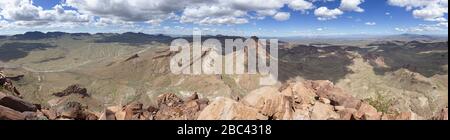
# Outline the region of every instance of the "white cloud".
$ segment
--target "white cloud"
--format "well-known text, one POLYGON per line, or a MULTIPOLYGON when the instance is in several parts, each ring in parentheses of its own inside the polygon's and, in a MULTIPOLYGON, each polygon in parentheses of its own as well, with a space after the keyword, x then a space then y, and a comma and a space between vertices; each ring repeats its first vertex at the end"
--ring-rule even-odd
POLYGON ((262 2, 261 0, 211 0, 207 1, 203 0, 150 0, 116 0, 112 1, 96 0, 66 0, 66 4, 77 9, 82 13, 102 17, 117 19, 126 21, 141 22, 156 23, 167 20, 178 20, 183 23, 208 24, 239 24, 248 23, 249 13, 252 12, 257 12, 260 19, 266 16, 272 16, 285 5, 292 0, 266 0, 262 2), (175 13, 180 13, 177 18, 169 18, 175 13))
POLYGON ((414 17, 419 18, 430 21, 442 21, 444 15, 448 13, 448 7, 444 7, 440 5, 434 3, 429 5, 421 9, 417 9, 413 11, 413 13, 414 17))
MULTIPOLYGON (((314 3, 320 1, 327 2, 335 0, 150 0, 62 0, 60 4, 51 9, 44 9, 41 7, 33 4, 33 0, 0 0, 0 18, 15 23, 9 23, 9 25, 26 26, 41 26, 56 23, 60 25, 84 25, 88 24, 96 26, 110 26, 119 25, 130 26, 137 23, 147 23, 154 26, 158 26, 162 23, 169 20, 173 22, 201 24, 201 25, 222 24, 248 24, 250 19, 260 20, 266 17, 272 17, 276 20, 283 21, 290 19, 291 12, 280 12, 284 6, 296 11, 306 12, 315 8, 314 3)), ((327 20, 334 19, 343 14, 343 11, 355 11, 360 12, 364 10, 358 6, 365 0, 342 0, 339 9, 330 9, 323 7, 316 9, 313 13, 321 20, 327 20)), ((3 23, 2 27, 6 27, 3 23)))
POLYGON ((73 26, 77 24, 83 24, 91 22, 93 19, 93 17, 86 15, 81 14, 74 10, 65 10, 62 5, 55 5, 52 9, 46 10, 39 6, 35 6, 31 0, 2 0, 0 3, 0 16, 6 20, 10 21, 9 27, 20 26, 35 26, 52 25, 56 24, 61 26, 65 25, 69 26, 73 26))
POLYGON ((318 20, 328 20, 335 19, 339 16, 343 14, 343 12, 339 9, 333 9, 331 10, 326 7, 321 7, 319 8, 314 11, 314 15, 318 17, 318 20))
MULTIPOLYGON (((338 16, 343 15, 345 10, 346 11, 363 12, 364 12, 364 8, 363 10, 360 6, 364 1, 365 0, 341 0, 341 2, 339 8, 331 9, 328 8, 323 6, 318 8, 314 11, 314 13, 317 17, 318 20, 329 20, 338 18, 338 16)), ((313 0, 313 2, 317 1, 321 1, 326 2, 333 1, 335 0, 313 0)))
POLYGON ((126 21, 140 22, 144 22, 156 24, 166 20, 178 20, 183 23, 208 24, 241 24, 248 23, 248 19, 263 19, 268 16, 272 16, 277 19, 285 19, 289 14, 285 12, 279 13, 282 7, 287 6, 296 11, 306 11, 314 8, 313 0, 230 0, 150 0, 116 0, 112 1, 96 0, 65 0, 66 5, 76 8, 81 13, 94 16, 126 21), (177 18, 170 18, 174 13, 178 13, 177 18))
POLYGON ((366 22, 365 25, 372 26, 376 25, 376 23, 374 22, 366 22))
POLYGON ((290 13, 286 12, 279 12, 273 16, 274 19, 278 21, 285 21, 289 19, 290 17, 290 13))
POLYGON ((414 33, 429 32, 433 32, 440 31, 438 32, 444 31, 448 31, 448 23, 446 22, 440 22, 442 23, 432 24, 421 24, 417 26, 406 28, 400 28, 398 27, 394 29, 397 31, 401 32, 414 33))
POLYGON ((341 0, 341 3, 339 8, 344 11, 350 11, 361 12, 365 12, 363 11, 365 10, 358 6, 365 1, 363 0, 341 0))
POLYGON ((415 18, 418 18, 423 19, 429 21, 439 21, 439 22, 443 21, 445 14, 448 14, 448 0, 388 0, 388 4, 395 6, 404 7, 407 9, 405 10, 411 11, 412 9, 412 13, 415 18))
POLYGON ((303 11, 307 10, 315 8, 314 7, 313 3, 303 0, 291 0, 293 1, 289 2, 288 6, 292 9, 298 11, 303 11))
POLYGON ((18 22, 14 25, 44 25, 50 23, 76 23, 83 24, 92 23, 99 26, 107 26, 112 24, 133 23, 145 22, 156 26, 167 20, 172 20, 184 23, 207 24, 241 24, 248 23, 249 19, 253 17, 252 13, 257 13, 256 19, 262 19, 267 16, 272 16, 278 19, 286 19, 290 13, 283 12, 276 15, 280 9, 287 5, 295 10, 307 10, 313 7, 312 3, 307 2, 303 0, 213 0, 142 0, 63 0, 62 3, 49 10, 45 10, 41 7, 34 5, 32 0, 0 0, 0 19, 5 19, 12 22, 18 22), (76 10, 67 10, 70 7, 76 10))

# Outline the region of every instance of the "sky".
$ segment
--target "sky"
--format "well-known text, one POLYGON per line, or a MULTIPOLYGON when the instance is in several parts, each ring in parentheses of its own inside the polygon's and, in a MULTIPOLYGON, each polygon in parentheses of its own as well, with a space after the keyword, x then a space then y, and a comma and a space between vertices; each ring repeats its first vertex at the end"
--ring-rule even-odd
POLYGON ((0 34, 7 35, 23 33, 29 31, 40 31, 45 32, 52 31, 102 33, 142 32, 152 34, 190 35, 195 30, 202 30, 202 34, 215 34, 249 36, 253 35, 262 36, 277 36, 282 37, 295 36, 346 35, 385 35, 409 33, 416 34, 431 34, 448 35, 448 0, 0 0, 0 34))

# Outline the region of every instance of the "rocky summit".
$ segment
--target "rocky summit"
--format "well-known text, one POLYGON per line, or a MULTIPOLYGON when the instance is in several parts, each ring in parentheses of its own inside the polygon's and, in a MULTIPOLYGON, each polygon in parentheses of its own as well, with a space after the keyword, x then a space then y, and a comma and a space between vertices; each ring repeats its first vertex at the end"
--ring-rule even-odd
MULTIPOLYGON (((34 104, 20 98, 16 94, 9 95, 0 91, 0 119, 3 120, 421 120, 425 118, 412 112, 385 113, 378 110, 366 101, 360 100, 343 91, 342 89, 335 86, 331 81, 322 80, 312 81, 308 80, 306 81, 291 81, 280 86, 267 86, 259 88, 250 92, 241 99, 237 100, 226 97, 217 97, 211 101, 206 98, 202 98, 196 93, 184 98, 181 98, 175 94, 171 93, 162 94, 157 97, 157 102, 156 106, 144 106, 143 103, 135 101, 122 106, 110 106, 106 107, 100 111, 92 111, 89 106, 79 103, 90 99, 85 89, 76 85, 70 86, 62 92, 58 92, 53 95, 62 98, 76 93, 80 102, 72 101, 62 101, 58 102, 52 107, 46 107, 38 104, 34 104)), ((448 120, 448 107, 446 107, 430 119, 437 120, 448 120)), ((5 80, 6 76, 2 76, 2 80, 5 80)))

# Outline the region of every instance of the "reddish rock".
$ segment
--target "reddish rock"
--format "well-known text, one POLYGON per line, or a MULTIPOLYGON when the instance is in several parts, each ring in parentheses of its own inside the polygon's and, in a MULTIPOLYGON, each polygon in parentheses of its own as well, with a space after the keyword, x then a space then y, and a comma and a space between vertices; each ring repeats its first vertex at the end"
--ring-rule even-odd
POLYGON ((293 109, 292 105, 292 101, 290 98, 283 95, 275 88, 273 87, 264 87, 250 92, 247 96, 246 95, 242 101, 244 104, 257 109, 263 114, 266 116, 270 116, 272 118, 270 119, 281 120, 288 120, 292 119, 293 109))
POLYGON ((395 120, 417 120, 419 119, 417 115, 418 114, 416 114, 412 112, 402 112, 396 116, 395 120))
POLYGON ((14 110, 7 107, 1 106, 0 104, 0 120, 25 120, 26 116, 27 115, 25 115, 20 112, 14 110))
POLYGON ((384 113, 381 118, 381 120, 395 120, 396 119, 396 115, 394 114, 386 114, 384 113))
POLYGON ((312 88, 316 90, 316 93, 319 97, 328 99, 330 100, 332 105, 339 106, 344 106, 347 108, 355 108, 359 105, 360 101, 349 94, 345 93, 342 89, 335 87, 332 82, 328 81, 309 81, 310 85, 311 83, 312 88))
POLYGON ((227 98, 219 97, 209 105, 202 111, 201 112, 198 118, 198 120, 266 120, 269 118, 267 117, 262 114, 261 115, 257 109, 250 107, 247 106, 234 100, 227 98))
POLYGON ((159 105, 158 109, 154 109, 150 110, 153 111, 157 110, 157 111, 153 118, 157 120, 193 120, 197 119, 200 112, 207 105, 209 101, 206 99, 198 99, 198 95, 195 93, 189 98, 185 101, 182 101, 179 97, 174 94, 168 93, 170 94, 164 94, 159 96, 158 101, 158 105, 159 105))
POLYGON ((311 120, 336 120, 340 118, 339 114, 334 111, 334 107, 330 105, 318 102, 313 106, 313 107, 311 111, 311 120))
POLYGON ((357 112, 353 114, 353 117, 358 120, 380 120, 381 118, 382 113, 377 111, 378 110, 374 107, 368 104, 369 103, 362 102, 358 108, 357 107, 357 112))
POLYGON ((0 92, 0 105, 7 107, 16 111, 23 112, 27 111, 31 111, 33 112, 37 111, 37 107, 33 104, 25 101, 24 100, 17 97, 11 96, 5 94, 0 92))
POLYGON ((443 109, 435 115, 432 119, 435 120, 448 120, 448 107, 447 107, 443 109))
POLYGON ((170 106, 168 107, 175 106, 176 106, 182 103, 183 102, 181 98, 180 98, 176 95, 172 93, 166 93, 168 94, 163 94, 159 96, 158 95, 158 99, 157 102, 159 107, 166 106, 170 106))
POLYGON ((128 105, 124 108, 125 114, 125 120, 140 120, 140 116, 142 115, 143 111, 143 104, 138 102, 134 102, 128 105))
POLYGON ((357 112, 357 110, 352 108, 345 108, 345 109, 338 111, 338 113, 340 116, 340 120, 352 120, 353 118, 353 114, 357 112))
POLYGON ((57 117, 57 112, 55 110, 51 109, 47 110, 48 109, 42 109, 41 111, 47 118, 51 120, 55 120, 58 116, 57 117))

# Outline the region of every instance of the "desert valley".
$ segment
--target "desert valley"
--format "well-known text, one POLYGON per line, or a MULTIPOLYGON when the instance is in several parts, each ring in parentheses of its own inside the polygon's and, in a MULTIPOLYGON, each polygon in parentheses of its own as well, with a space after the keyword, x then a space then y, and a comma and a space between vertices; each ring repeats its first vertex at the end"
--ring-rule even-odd
MULTIPOLYGON (((170 42, 177 38, 193 38, 189 36, 176 37, 160 34, 153 35, 141 33, 99 33, 95 34, 55 32, 29 32, 10 36, 0 36, 0 66, 3 86, 0 90, 0 105, 8 108, 15 118, 1 113, 1 119, 96 119, 121 120, 125 119, 156 120, 236 119, 267 120, 394 120, 448 119, 448 37, 407 34, 348 39, 338 38, 279 38, 279 71, 278 84, 271 86, 260 86, 258 74, 228 75, 223 74, 211 75, 177 75, 170 72, 169 65, 171 57, 178 53, 169 50, 170 42), (19 106, 11 102, 20 102, 19 106)), ((234 39, 243 39, 251 37, 227 36, 203 36, 203 38, 234 39)), ((208 57, 208 53, 201 57, 208 57)))

